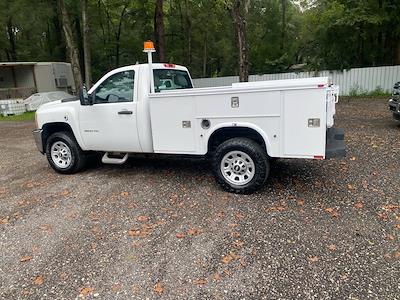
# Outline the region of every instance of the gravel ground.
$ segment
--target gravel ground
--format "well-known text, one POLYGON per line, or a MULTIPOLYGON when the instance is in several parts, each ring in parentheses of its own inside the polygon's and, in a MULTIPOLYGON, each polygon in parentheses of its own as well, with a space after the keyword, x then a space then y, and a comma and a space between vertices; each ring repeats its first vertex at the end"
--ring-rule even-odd
POLYGON ((4 299, 32 298, 41 299, 253 299, 400 299, 400 158, 400 125, 392 119, 386 107, 386 99, 366 99, 362 100, 342 100, 338 107, 337 126, 345 129, 349 155, 346 159, 323 161, 297 160, 279 160, 274 164, 270 179, 262 190, 250 196, 227 194, 215 184, 208 162, 201 160, 153 158, 133 158, 124 166, 103 166, 95 163, 85 172, 70 176, 58 175, 49 168, 44 157, 37 152, 31 135, 32 123, 0 123, 0 297, 4 299))

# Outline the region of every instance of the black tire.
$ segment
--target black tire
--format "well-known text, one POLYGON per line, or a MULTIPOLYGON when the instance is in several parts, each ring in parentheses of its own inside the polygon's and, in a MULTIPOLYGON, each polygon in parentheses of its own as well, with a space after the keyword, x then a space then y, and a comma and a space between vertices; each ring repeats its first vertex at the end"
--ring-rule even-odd
POLYGON ((80 147, 72 133, 66 132, 58 132, 53 134, 47 139, 46 146, 46 156, 49 163, 52 168, 57 172, 63 174, 72 174, 76 173, 80 171, 85 167, 86 163, 86 156, 80 147), (57 142, 61 142, 65 144, 69 148, 71 156, 70 163, 67 167, 61 167, 56 164, 53 160, 51 153, 51 147, 57 142))
POLYGON ((269 174, 270 166, 267 153, 261 146, 251 139, 245 138, 232 138, 219 145, 214 154, 213 159, 213 170, 216 180, 226 191, 241 194, 250 194, 263 186, 269 174), (248 155, 254 163, 255 170, 253 178, 248 182, 242 185, 233 184, 226 179, 222 173, 221 168, 221 163, 225 156, 233 151, 239 151, 248 155))

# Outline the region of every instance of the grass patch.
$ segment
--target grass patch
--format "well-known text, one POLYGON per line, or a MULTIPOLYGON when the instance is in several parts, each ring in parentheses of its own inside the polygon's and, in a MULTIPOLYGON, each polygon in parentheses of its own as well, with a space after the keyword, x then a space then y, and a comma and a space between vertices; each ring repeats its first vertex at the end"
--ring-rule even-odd
POLYGON ((382 88, 383 87, 378 86, 373 90, 371 91, 363 90, 360 86, 356 84, 357 85, 352 86, 349 92, 349 96, 352 97, 373 97, 390 96, 390 92, 387 91, 382 88))
POLYGON ((35 112, 26 112, 20 115, 14 115, 6 116, 0 115, 0 121, 34 121, 35 117, 35 112))

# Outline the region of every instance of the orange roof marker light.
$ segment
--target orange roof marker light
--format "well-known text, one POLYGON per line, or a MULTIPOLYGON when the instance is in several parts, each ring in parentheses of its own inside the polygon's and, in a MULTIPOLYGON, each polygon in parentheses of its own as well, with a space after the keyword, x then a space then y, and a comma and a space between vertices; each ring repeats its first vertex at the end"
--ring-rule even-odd
POLYGON ((146 41, 144 43, 144 50, 142 51, 147 52, 155 52, 155 50, 154 43, 150 40, 146 41))

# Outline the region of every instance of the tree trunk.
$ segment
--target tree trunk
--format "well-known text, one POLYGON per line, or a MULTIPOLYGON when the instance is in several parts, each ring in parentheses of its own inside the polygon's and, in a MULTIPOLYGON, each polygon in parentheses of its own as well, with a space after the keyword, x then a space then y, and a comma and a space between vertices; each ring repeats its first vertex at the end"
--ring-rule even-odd
POLYGON ((79 50, 73 34, 73 32, 69 16, 65 5, 64 0, 58 0, 59 9, 61 14, 63 32, 65 37, 66 43, 74 77, 75 85, 78 90, 83 84, 81 69, 79 61, 79 50))
POLYGON ((156 5, 154 17, 154 28, 155 44, 157 52, 159 59, 160 62, 165 62, 165 38, 164 23, 164 19, 163 4, 164 0, 156 0, 156 5))
POLYGON ((191 37, 192 33, 191 34, 192 28, 191 16, 190 12, 189 1, 187 0, 185 0, 185 26, 186 32, 185 32, 187 44, 187 50, 186 48, 187 56, 187 66, 190 66, 192 61, 192 41, 191 37))
POLYGON ((247 29, 247 17, 249 9, 250 4, 250 0, 235 0, 229 10, 233 19, 235 30, 237 37, 239 53, 239 76, 240 82, 247 82, 249 77, 249 70, 248 49, 246 29, 247 29))
POLYGON ((125 5, 121 13, 119 21, 118 28, 116 34, 116 54, 115 52, 116 58, 116 67, 119 67, 120 63, 120 42, 122 27, 123 19, 125 15, 127 9, 127 5, 125 5))
POLYGON ((207 73, 207 55, 208 57, 207 50, 208 50, 207 47, 207 32, 205 32, 204 38, 204 42, 203 59, 203 78, 205 78, 207 73))
POLYGON ((286 1, 288 0, 281 0, 282 17, 281 24, 282 28, 281 29, 281 42, 280 49, 283 51, 285 47, 286 31, 286 1))
POLYGON ((7 21, 7 33, 10 45, 9 55, 9 59, 12 61, 16 61, 17 59, 16 46, 14 30, 13 26, 12 17, 9 17, 7 21))
POLYGON ((395 62, 396 65, 400 65, 400 38, 399 41, 397 43, 397 48, 395 62))
POLYGON ((82 12, 82 18, 83 44, 84 60, 85 78, 85 82, 86 86, 89 90, 92 84, 91 67, 91 55, 90 34, 90 27, 87 12, 87 0, 81 0, 82 12))

